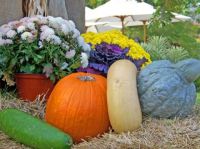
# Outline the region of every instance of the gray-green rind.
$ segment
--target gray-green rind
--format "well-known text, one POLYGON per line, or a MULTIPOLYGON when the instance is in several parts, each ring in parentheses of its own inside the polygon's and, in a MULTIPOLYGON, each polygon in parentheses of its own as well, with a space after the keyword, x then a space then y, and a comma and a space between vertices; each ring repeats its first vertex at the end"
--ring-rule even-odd
POLYGON ((194 84, 192 81, 199 77, 200 73, 200 69, 198 70, 196 69, 200 67, 200 61, 193 59, 188 59, 180 62, 176 64, 172 64, 171 62, 167 60, 155 61, 142 70, 139 74, 137 79, 138 85, 138 90, 141 106, 143 113, 152 116, 152 117, 163 118, 185 117, 191 114, 196 98, 196 89, 194 84))

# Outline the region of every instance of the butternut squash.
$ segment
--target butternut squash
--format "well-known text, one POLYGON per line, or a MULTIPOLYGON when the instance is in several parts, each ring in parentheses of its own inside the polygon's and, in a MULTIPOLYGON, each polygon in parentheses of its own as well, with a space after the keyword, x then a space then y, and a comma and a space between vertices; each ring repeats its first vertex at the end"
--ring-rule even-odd
POLYGON ((139 101, 138 96, 136 83, 137 69, 136 67, 131 61, 127 60, 118 60, 110 66, 108 73, 107 80, 107 97, 108 109, 109 117, 111 124, 112 128, 117 132, 119 133, 128 131, 132 131, 140 127, 142 120, 142 115, 139 101))

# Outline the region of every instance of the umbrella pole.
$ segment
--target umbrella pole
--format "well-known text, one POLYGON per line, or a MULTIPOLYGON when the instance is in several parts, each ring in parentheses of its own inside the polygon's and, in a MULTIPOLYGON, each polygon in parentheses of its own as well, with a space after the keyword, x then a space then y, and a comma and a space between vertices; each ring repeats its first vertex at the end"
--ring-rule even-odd
POLYGON ((147 27, 146 23, 147 21, 146 20, 141 22, 143 22, 144 35, 143 36, 145 44, 147 41, 147 27))
POLYGON ((124 21, 125 17, 123 16, 120 17, 120 18, 122 25, 122 30, 121 30, 124 35, 125 32, 125 26, 124 21))

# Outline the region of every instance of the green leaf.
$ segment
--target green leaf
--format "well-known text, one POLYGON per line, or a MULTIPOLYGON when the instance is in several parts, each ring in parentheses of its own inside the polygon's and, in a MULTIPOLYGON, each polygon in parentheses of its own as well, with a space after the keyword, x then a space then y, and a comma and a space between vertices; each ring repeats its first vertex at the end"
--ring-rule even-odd
POLYGON ((28 64, 24 66, 21 66, 20 71, 20 72, 27 73, 34 73, 35 69, 36 69, 35 65, 32 65, 28 64))
POLYGON ((70 68, 75 69, 79 68, 81 65, 80 61, 75 61, 70 67, 70 68))

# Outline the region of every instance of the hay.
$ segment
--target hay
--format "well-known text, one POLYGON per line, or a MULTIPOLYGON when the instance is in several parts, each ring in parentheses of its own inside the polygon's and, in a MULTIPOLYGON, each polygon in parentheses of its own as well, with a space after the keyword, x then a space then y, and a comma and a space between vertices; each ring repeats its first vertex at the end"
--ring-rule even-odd
MULTIPOLYGON (((79 144, 72 145, 74 149, 161 149, 159 148, 166 149, 200 149, 200 105, 195 107, 194 112, 190 117, 183 119, 165 119, 161 120, 145 117, 142 124, 141 128, 136 131, 120 134, 116 134, 110 130, 110 132, 96 138, 93 138, 89 141, 85 141, 79 144)), ((18 99, 13 96, 8 94, 4 97, 0 96, 0 110, 9 107, 13 107, 22 110, 42 119, 44 118, 45 106, 45 99, 40 100, 40 96, 36 101, 31 103, 22 101, 18 99)), ((0 149, 30 149, 10 139, 0 131, 0 149)))

